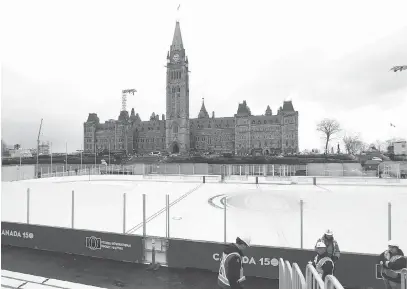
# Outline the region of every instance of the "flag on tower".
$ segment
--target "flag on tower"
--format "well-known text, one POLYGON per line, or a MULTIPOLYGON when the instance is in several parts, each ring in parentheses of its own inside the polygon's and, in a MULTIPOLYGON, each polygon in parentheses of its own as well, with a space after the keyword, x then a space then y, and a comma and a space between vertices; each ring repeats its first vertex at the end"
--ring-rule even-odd
POLYGON ((180 3, 177 9, 177 11, 179 11, 180 5, 180 3))

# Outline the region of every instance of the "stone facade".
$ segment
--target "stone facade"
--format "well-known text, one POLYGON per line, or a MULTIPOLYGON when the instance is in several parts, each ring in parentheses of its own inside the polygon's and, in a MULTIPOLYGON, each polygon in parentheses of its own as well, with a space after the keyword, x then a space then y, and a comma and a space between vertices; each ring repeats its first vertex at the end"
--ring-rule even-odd
POLYGON ((252 115, 249 107, 245 100, 238 105, 237 113, 231 117, 216 118, 214 111, 210 118, 203 101, 198 117, 193 119, 189 119, 189 90, 188 59, 186 55, 182 40, 179 22, 177 21, 171 47, 167 55, 166 90, 166 117, 153 113, 148 121, 141 121, 139 115, 135 113, 133 107, 130 117, 127 111, 122 111, 118 120, 110 120, 100 125, 99 119, 95 113, 89 114, 88 120, 84 124, 84 152, 91 152, 109 149, 113 151, 125 151, 129 154, 134 153, 148 153, 154 151, 167 151, 171 153, 184 153, 193 150, 219 152, 233 152, 239 155, 251 154, 255 151, 262 154, 298 153, 298 113, 294 108, 291 101, 284 101, 283 106, 273 115, 269 105, 263 115, 252 115))

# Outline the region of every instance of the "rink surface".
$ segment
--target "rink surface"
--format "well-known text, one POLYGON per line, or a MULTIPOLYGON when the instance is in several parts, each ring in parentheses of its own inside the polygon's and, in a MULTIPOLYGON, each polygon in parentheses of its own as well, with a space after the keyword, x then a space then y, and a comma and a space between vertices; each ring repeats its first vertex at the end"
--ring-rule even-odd
POLYGON ((74 177, 52 178, 14 182, 2 182, 1 205, 1 215, 2 221, 26 223, 27 217, 27 189, 30 188, 30 223, 34 224, 63 227, 71 227, 72 191, 75 191, 75 228, 118 233, 123 233, 123 194, 126 193, 126 233, 142 235, 143 231, 142 195, 146 194, 147 235, 165 237, 166 231, 165 197, 168 193, 170 200, 170 237, 195 240, 203 240, 223 242, 224 230, 224 212, 222 198, 227 196, 227 240, 232 243, 237 235, 250 235, 253 244, 296 248, 300 248, 300 200, 304 200, 304 248, 311 249, 327 228, 332 229, 342 251, 377 254, 386 249, 388 234, 388 202, 392 203, 392 239, 397 240, 402 248, 407 248, 407 185, 365 185, 361 184, 349 185, 293 185, 233 183, 204 183, 181 180, 171 182, 165 181, 142 180, 140 176, 90 176, 76 176, 74 177))

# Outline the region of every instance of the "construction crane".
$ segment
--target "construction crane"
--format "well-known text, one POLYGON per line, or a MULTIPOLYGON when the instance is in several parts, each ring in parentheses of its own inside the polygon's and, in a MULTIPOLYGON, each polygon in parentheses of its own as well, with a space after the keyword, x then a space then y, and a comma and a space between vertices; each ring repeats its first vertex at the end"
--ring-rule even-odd
POLYGON ((127 90, 122 90, 122 111, 126 111, 127 98, 127 94, 132 93, 134 95, 135 92, 137 92, 136 89, 125 89, 127 90))
POLYGON ((38 171, 39 161, 39 151, 40 141, 40 137, 42 126, 43 119, 41 119, 40 128, 39 126, 39 131, 37 139, 37 151, 36 168, 36 176, 38 179, 38 175, 39 169, 38 171))

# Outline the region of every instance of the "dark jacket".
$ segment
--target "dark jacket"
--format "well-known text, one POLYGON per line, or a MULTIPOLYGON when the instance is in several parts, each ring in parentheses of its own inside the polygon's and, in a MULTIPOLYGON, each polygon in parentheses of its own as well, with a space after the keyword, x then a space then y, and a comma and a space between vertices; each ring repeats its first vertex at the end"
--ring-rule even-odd
MULTIPOLYGON (((383 267, 386 268, 393 270, 399 270, 403 269, 407 267, 407 259, 404 255, 403 251, 399 249, 398 250, 396 254, 391 254, 389 250, 384 251, 379 257, 379 262, 383 262, 383 267), (391 260, 390 259, 390 258, 398 255, 403 257, 391 262, 390 261, 386 267, 386 262, 391 260)), ((397 283, 401 283, 401 276, 402 275, 398 274, 398 277, 394 278, 391 277, 382 272, 382 277, 389 280, 397 283)))
MULTIPOLYGON (((240 272, 242 261, 242 257, 244 256, 242 252, 236 245, 237 244, 229 244, 224 247, 223 253, 227 255, 235 252, 239 253, 240 257, 236 256, 232 256, 227 260, 227 264, 225 264, 227 278, 229 282, 230 286, 231 289, 238 289, 242 288, 238 282, 237 281, 239 280, 240 276, 240 272)), ((219 280, 217 284, 223 288, 223 284, 221 284, 219 280)))
MULTIPOLYGON (((329 261, 326 261, 322 266, 323 273, 322 276, 322 280, 325 281, 325 277, 328 275, 333 275, 333 271, 334 267, 333 262, 329 261)), ((316 268, 317 263, 323 258, 326 257, 330 257, 328 253, 327 252, 321 255, 317 255, 315 259, 313 260, 312 265, 316 268)))

